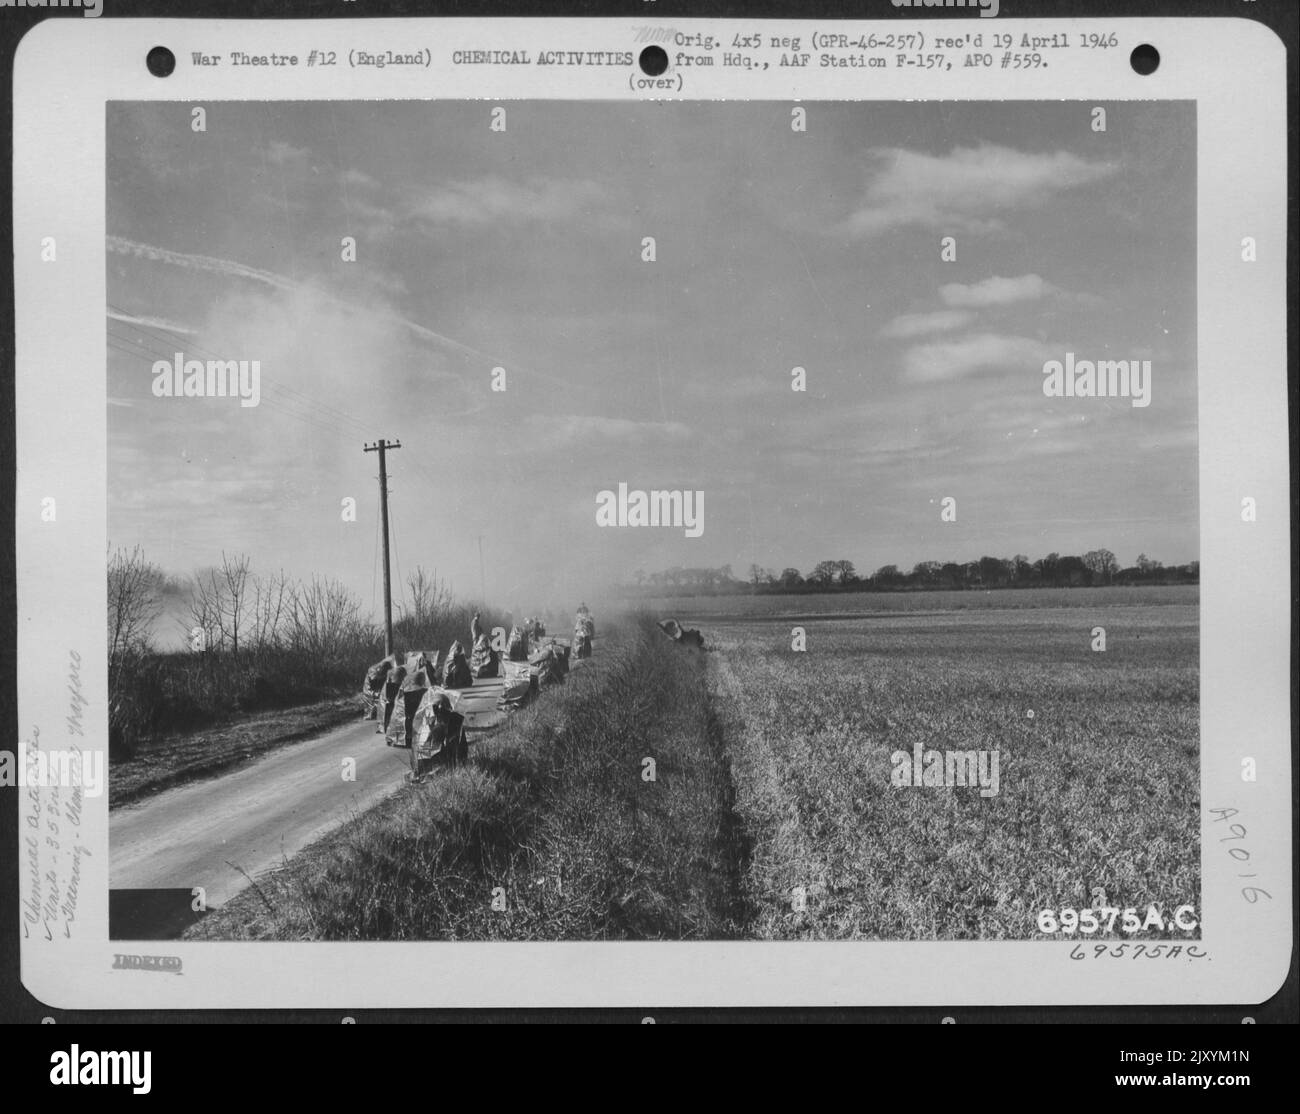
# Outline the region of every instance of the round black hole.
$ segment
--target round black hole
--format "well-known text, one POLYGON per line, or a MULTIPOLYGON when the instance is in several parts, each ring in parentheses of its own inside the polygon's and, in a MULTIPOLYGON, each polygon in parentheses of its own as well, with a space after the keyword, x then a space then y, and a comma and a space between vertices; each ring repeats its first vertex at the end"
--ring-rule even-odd
POLYGON ((1160 61, 1160 56, 1155 47, 1149 44, 1143 43, 1134 48, 1130 58, 1131 66, 1136 73, 1143 76, 1148 76, 1158 68, 1160 61))
POLYGON ((643 49, 639 56, 639 65, 645 74, 651 76, 657 76, 665 72, 668 67, 668 57, 665 50, 661 47, 656 45, 651 45, 643 49))
POLYGON ((151 49, 147 54, 146 63, 148 69, 156 77, 167 77, 174 71, 176 63, 175 56, 171 50, 162 46, 158 46, 151 49))

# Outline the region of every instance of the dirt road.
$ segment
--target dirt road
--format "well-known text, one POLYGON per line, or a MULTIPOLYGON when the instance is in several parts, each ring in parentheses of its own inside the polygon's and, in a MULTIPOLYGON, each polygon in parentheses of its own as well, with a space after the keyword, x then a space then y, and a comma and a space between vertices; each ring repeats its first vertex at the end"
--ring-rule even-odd
MULTIPOLYGON (((400 786, 409 768, 409 750, 386 746, 374 723, 358 721, 312 740, 287 747, 227 775, 163 792, 136 806, 123 806, 110 813, 110 889, 204 888, 207 905, 214 908, 248 885, 248 880, 275 866, 347 819, 365 810, 400 786), (344 780, 346 759, 354 760, 353 780, 344 780)), ((494 710, 501 683, 494 679, 455 694, 471 739, 503 718, 494 710)))
POLYGON ((399 786, 409 768, 409 751, 386 746, 372 722, 357 722, 300 745, 288 747, 225 776, 163 792, 140 805, 121 807, 110 814, 110 887, 114 889, 181 888, 204 887, 208 906, 217 906, 249 883, 236 866, 255 878, 351 816, 366 809, 399 786), (344 760, 355 759, 355 781, 344 780, 344 760))

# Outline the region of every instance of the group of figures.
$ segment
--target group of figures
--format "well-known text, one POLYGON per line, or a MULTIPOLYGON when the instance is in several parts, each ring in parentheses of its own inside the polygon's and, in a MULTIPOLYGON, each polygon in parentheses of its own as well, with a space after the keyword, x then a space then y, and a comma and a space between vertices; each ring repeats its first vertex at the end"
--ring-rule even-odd
POLYGON ((562 683, 569 672, 571 658, 589 659, 595 632, 594 622, 584 602, 577 611, 573 642, 547 637, 542 621, 530 618, 511 629, 502 654, 493 644, 476 612, 470 623, 470 655, 457 639, 443 656, 438 650, 389 655, 368 668, 362 692, 366 719, 376 721, 376 733, 384 734, 388 746, 411 747, 413 777, 423 776, 438 757, 452 766, 467 759, 468 747, 461 696, 465 689, 476 696, 476 681, 494 682, 478 686, 501 712, 520 707, 542 687, 562 683))

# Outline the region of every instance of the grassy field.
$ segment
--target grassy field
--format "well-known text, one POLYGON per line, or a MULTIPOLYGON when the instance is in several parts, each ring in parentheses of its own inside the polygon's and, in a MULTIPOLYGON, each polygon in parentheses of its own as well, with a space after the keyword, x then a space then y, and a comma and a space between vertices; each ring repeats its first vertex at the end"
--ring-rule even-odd
POLYGON ((826 617, 805 622, 807 651, 792 652, 790 620, 755 616, 709 627, 711 691, 730 747, 738 813, 751 848, 743 895, 755 915, 746 935, 763 939, 1033 939, 1039 910, 1093 906, 1097 887, 1115 907, 1199 905, 1198 615, 1194 589, 1157 589, 1160 600, 1140 603, 1141 590, 1123 590, 1128 606, 1107 605, 1094 591, 1066 593, 1095 601, 1089 609, 1016 606, 1028 592, 1012 592, 1012 609, 929 614, 934 596, 912 596, 914 610, 857 619, 826 617), (891 754, 929 749, 998 751, 999 785, 996 797, 969 787, 894 787, 891 754), (1105 627, 1106 651, 1090 649, 1096 626, 1105 627))
POLYGON ((857 592, 804 592, 786 595, 777 594, 658 597, 638 601, 641 607, 694 624, 732 619, 811 616, 846 619, 867 615, 928 612, 933 613, 979 610, 1032 610, 1048 608, 1093 609, 1104 607, 1196 606, 1200 586, 1177 586, 1001 589, 993 590, 949 590, 857 592))

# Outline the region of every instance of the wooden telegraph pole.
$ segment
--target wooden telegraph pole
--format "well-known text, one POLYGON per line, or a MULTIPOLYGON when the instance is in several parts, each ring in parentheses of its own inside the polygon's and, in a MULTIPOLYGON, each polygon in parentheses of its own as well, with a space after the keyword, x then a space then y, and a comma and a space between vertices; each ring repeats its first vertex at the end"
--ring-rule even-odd
POLYGON ((394 653, 391 596, 389 544, 389 529, 387 495, 386 450, 402 448, 399 441, 389 443, 381 439, 375 443, 363 447, 364 452, 378 451, 379 457, 379 481, 382 529, 385 636, 385 655, 390 656, 394 653))

